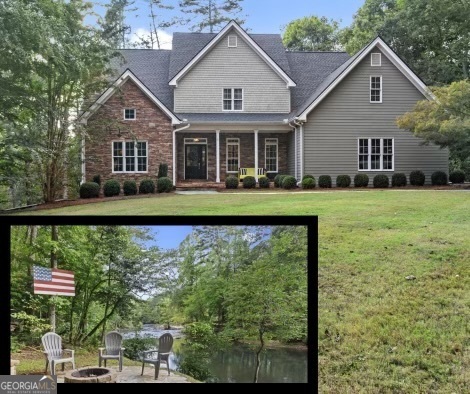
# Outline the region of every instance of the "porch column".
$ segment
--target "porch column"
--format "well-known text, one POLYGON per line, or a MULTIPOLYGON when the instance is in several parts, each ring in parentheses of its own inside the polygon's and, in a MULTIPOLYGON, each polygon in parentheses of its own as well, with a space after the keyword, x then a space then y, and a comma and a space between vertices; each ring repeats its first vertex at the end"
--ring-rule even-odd
POLYGON ((220 130, 216 130, 216 182, 219 183, 220 183, 220 130))
POLYGON ((173 153, 173 185, 177 186, 176 185, 176 173, 177 175, 176 168, 176 132, 177 131, 173 130, 173 139, 172 143, 173 153))
POLYGON ((255 179, 257 183, 258 181, 258 130, 254 130, 254 137, 255 155, 255 179))

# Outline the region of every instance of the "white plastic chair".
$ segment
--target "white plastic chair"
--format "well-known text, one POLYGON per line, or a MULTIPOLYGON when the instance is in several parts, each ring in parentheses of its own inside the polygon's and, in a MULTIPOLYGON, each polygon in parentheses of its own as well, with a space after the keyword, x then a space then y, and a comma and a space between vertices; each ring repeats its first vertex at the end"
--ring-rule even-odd
POLYGON ((71 362, 74 370, 75 369, 74 350, 68 349, 62 349, 62 340, 60 336, 52 332, 50 332, 45 334, 42 338, 42 344, 44 349, 43 353, 45 354, 46 360, 46 373, 49 364, 51 374, 55 376, 55 368, 57 364, 62 364, 62 371, 64 371, 64 364, 67 362, 71 362))

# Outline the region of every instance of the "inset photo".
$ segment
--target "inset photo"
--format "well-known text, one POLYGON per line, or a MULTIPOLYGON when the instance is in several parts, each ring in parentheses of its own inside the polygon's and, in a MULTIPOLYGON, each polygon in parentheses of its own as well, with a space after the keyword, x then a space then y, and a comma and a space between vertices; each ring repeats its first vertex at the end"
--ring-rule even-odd
POLYGON ((263 383, 307 383, 308 367, 308 234, 310 225, 159 225, 151 226, 115 225, 15 225, 10 227, 11 261, 11 374, 28 375, 56 375, 59 383, 161 383, 263 383))

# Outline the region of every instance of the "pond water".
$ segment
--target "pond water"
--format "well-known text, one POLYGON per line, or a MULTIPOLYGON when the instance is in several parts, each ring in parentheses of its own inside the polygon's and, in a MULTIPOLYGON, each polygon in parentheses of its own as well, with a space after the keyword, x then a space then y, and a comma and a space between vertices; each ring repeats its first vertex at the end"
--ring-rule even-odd
MULTIPOLYGON (((261 363, 259 377, 259 382, 283 383, 300 383, 307 382, 307 350, 294 348, 272 348, 264 350, 261 357, 261 363)), ((216 381, 221 382, 237 383, 246 382, 246 383, 253 382, 255 372, 256 358, 254 350, 247 346, 238 344, 217 352, 211 361, 209 368, 216 381)), ((174 351, 170 358, 170 369, 177 369, 179 358, 182 353, 181 340, 177 338, 183 338, 181 330, 161 330, 156 328, 152 325, 144 325, 143 329, 136 334, 139 336, 144 336, 157 338, 163 333, 168 332, 172 334, 176 339, 173 347, 174 351)), ((135 332, 123 332, 123 336, 127 338, 135 336, 135 332)))

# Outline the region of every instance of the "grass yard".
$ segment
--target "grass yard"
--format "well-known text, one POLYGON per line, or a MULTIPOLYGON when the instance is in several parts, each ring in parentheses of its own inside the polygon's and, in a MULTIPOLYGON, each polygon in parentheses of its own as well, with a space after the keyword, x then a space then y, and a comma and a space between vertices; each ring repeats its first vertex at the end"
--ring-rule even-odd
POLYGON ((257 215, 319 215, 320 236, 318 277, 319 281, 319 319, 318 332, 319 388, 321 393, 470 393, 470 192, 434 191, 365 191, 359 192, 294 193, 270 194, 263 193, 203 195, 169 195, 28 212, 22 214, 59 215, 104 214, 113 215, 220 215, 234 214, 257 215), (408 275, 416 276, 416 280, 405 280, 408 275))

